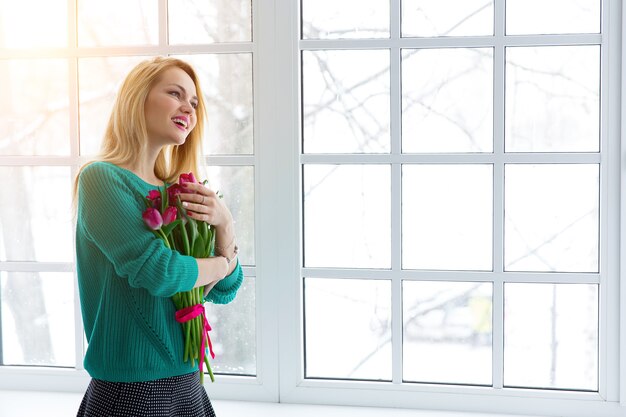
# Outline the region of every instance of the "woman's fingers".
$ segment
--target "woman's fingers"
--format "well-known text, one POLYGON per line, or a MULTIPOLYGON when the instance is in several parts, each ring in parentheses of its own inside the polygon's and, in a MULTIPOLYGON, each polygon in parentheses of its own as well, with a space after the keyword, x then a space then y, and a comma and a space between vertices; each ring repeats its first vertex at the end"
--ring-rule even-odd
POLYGON ((223 220, 229 216, 225 213, 228 211, 215 192, 201 184, 195 184, 189 183, 184 185, 189 193, 181 193, 180 196, 183 205, 187 210, 188 215, 193 218, 200 221, 204 221, 210 224, 217 225, 221 224, 223 220))

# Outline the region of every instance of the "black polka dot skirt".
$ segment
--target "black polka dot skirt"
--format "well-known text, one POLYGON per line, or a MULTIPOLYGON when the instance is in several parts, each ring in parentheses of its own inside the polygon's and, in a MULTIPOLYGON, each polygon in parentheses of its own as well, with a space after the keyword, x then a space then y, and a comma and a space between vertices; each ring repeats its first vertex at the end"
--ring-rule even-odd
POLYGON ((109 382, 96 379, 91 380, 78 411, 77 417, 216 417, 213 408, 204 388, 199 382, 199 371, 189 374, 145 382, 124 383, 118 382, 109 382))

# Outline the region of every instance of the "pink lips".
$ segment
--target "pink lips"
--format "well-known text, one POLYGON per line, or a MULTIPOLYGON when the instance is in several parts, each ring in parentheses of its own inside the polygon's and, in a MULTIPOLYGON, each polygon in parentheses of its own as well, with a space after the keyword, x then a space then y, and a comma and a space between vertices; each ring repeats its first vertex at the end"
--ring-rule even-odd
POLYGON ((186 131, 188 126, 189 126, 189 118, 185 116, 177 116, 171 119, 173 120, 173 121, 177 119, 185 122, 185 126, 183 126, 175 122, 174 123, 176 127, 183 131, 186 131))

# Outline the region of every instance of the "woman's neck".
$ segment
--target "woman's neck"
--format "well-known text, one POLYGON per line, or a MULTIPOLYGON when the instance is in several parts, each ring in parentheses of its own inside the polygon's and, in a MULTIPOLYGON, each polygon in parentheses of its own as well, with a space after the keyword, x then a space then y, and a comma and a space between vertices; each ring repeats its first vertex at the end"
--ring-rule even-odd
POLYGON ((161 186, 164 184, 164 181, 155 174, 154 170, 156 159, 156 155, 152 158, 141 157, 133 163, 129 163, 120 166, 132 172, 140 178, 146 182, 154 185, 161 186))

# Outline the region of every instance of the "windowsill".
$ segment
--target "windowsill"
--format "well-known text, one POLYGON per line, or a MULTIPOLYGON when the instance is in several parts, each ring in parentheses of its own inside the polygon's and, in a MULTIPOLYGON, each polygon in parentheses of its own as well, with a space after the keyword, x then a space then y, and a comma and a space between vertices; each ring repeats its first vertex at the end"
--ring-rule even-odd
MULTIPOLYGON (((455 417, 514 417, 508 414, 491 414, 395 409, 367 407, 354 407, 292 404, 215 400, 213 405, 218 417, 236 417, 248 415, 258 417, 310 417, 322 415, 326 417, 455 417)), ((12 391, 0 390, 0 417, 17 417, 39 415, 45 415, 49 417, 65 417, 75 415, 77 411, 83 395, 79 393, 67 393, 12 391)), ((524 417, 517 414, 515 417, 524 417)))

